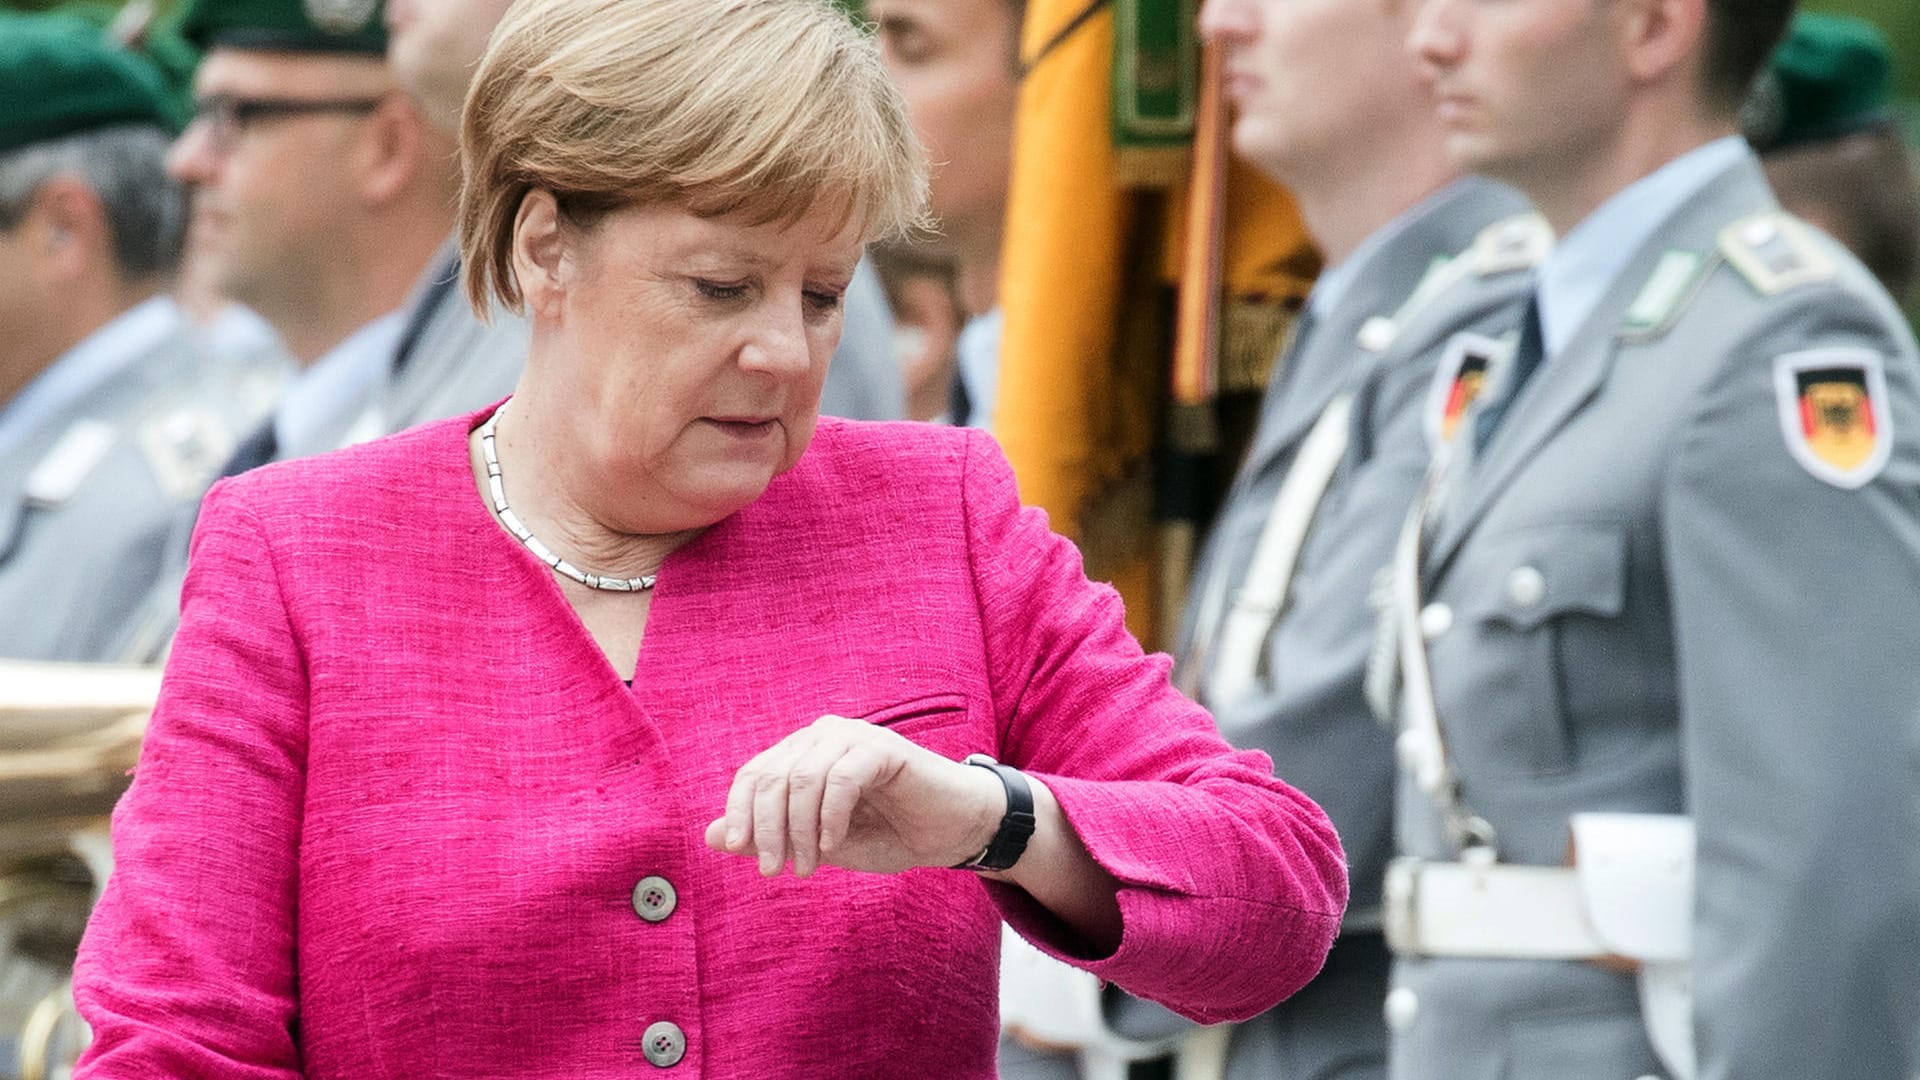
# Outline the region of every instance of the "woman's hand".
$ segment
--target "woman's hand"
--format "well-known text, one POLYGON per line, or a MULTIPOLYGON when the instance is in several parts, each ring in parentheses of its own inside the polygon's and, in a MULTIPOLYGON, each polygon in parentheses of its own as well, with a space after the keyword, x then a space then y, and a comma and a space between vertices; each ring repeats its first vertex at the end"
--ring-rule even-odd
POLYGON ((994 836, 1007 807, 1005 788, 991 771, 944 758, 884 727, 836 716, 825 716, 757 755, 737 772, 729 790, 725 814, 707 827, 706 841, 714 850, 757 857, 761 874, 775 876, 790 859, 796 876, 805 878, 823 863, 868 872, 893 873, 917 867, 948 867, 974 858, 994 836))

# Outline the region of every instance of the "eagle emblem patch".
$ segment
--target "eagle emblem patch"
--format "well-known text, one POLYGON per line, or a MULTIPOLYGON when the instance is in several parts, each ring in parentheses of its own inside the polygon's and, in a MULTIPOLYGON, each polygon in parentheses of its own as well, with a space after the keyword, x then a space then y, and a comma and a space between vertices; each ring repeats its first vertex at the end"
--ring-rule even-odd
POLYGON ((1784 355, 1775 360, 1775 384, 1783 433, 1791 455, 1816 478, 1843 489, 1857 489, 1876 477, 1890 458, 1892 441, 1882 358, 1871 350, 1855 348, 1827 348, 1784 355))
POLYGON ((1497 363, 1501 363, 1513 350, 1513 343, 1473 333, 1460 333, 1450 339, 1440 361, 1425 409, 1424 426, 1431 453, 1436 453, 1451 441, 1461 422, 1483 390, 1490 370, 1497 363))

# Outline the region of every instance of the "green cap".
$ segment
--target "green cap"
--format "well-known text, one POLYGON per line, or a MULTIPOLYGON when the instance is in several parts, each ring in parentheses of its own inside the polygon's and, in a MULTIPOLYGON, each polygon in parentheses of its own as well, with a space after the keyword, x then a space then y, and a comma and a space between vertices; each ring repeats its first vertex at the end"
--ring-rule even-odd
POLYGON ((296 52, 326 52, 384 55, 388 43, 382 0, 184 0, 177 12, 177 34, 201 52, 214 47, 296 52))
POLYGON ((1850 16, 1805 12, 1795 16, 1787 38, 1775 54, 1743 119, 1750 139, 1763 151, 1778 150, 1796 144, 1834 138, 1891 122, 1892 52, 1887 36, 1871 22, 1850 16))
POLYGON ((35 14, 0 13, 0 152, 112 125, 145 123, 170 131, 178 131, 164 78, 147 59, 108 43, 97 26, 82 18, 57 13, 35 14))

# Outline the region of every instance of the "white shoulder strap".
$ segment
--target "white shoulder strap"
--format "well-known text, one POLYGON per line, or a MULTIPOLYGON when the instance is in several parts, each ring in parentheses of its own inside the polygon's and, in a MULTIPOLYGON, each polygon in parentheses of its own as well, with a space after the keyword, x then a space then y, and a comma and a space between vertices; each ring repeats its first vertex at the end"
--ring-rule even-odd
POLYGON ((1256 547, 1244 581, 1220 631, 1218 651, 1205 682, 1207 703, 1216 710, 1243 699, 1257 687, 1259 665, 1268 634, 1286 608, 1298 557, 1329 486, 1349 446, 1353 398, 1343 393, 1330 402, 1303 442, 1279 490, 1256 547))

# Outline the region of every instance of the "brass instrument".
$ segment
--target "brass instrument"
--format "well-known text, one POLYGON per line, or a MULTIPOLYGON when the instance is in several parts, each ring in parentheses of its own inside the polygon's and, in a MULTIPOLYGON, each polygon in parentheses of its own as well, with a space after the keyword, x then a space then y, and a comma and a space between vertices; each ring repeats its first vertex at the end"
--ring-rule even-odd
POLYGON ((107 817, 127 786, 160 685, 160 668, 85 664, 56 664, 0 660, 0 1049, 0 1074, 32 1080, 68 1077, 88 1036, 71 1002, 71 969, 86 919, 111 867, 107 817))

